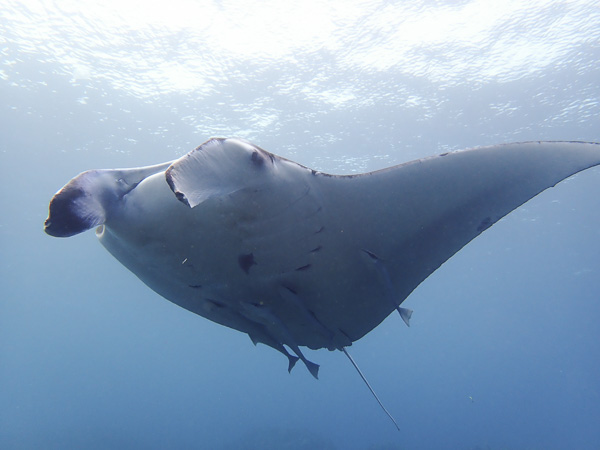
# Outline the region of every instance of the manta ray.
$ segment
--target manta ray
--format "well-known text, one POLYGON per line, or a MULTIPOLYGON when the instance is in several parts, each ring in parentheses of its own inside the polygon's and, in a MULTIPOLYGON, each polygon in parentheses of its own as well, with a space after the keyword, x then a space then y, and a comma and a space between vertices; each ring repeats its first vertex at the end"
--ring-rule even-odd
POLYGON ((52 236, 68 237, 96 227, 96 236, 108 251, 153 290, 177 305, 217 323, 247 334, 254 344, 262 343, 286 356, 290 372, 299 359, 316 379, 320 367, 305 357, 301 347, 344 351, 375 395, 346 349, 373 329, 395 310, 408 326, 412 311, 400 306, 413 290, 455 253, 511 211, 549 187, 578 172, 600 164, 600 144, 579 142, 531 142, 508 144, 445 153, 369 173, 338 176, 316 171, 271 153, 241 139, 212 138, 178 160, 152 166, 126 169, 85 171, 71 180, 52 197, 44 231, 52 236))

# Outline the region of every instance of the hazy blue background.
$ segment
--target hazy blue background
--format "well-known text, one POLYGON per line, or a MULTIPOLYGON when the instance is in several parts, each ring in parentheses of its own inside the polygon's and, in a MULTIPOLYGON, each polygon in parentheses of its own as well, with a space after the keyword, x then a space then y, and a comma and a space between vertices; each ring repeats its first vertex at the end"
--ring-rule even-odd
POLYGON ((213 136, 242 136, 266 149, 319 170, 345 174, 377 169, 428 155, 470 146, 539 139, 600 141, 600 8, 597 1, 302 1, 72 1, 3 1, 0 11, 0 448, 423 449, 600 449, 600 170, 589 170, 540 195, 483 234, 430 277, 403 305, 415 310, 410 330, 394 314, 350 350, 402 428, 397 433, 341 352, 307 352, 322 368, 317 382, 300 365, 288 376, 285 358, 265 346, 254 347, 248 337, 188 313, 154 294, 99 246, 92 232, 69 239, 53 239, 41 232, 51 195, 72 177, 85 169, 148 165, 176 158, 213 136))

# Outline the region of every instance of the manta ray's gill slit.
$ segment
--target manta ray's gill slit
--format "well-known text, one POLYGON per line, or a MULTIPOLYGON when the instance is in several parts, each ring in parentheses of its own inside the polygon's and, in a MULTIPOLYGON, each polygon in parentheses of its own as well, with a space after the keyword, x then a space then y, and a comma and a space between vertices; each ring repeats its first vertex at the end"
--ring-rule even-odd
MULTIPOLYGON (((238 217, 234 225, 239 232, 244 248, 257 250, 254 257, 263 261, 280 252, 280 242, 290 247, 294 246, 299 250, 302 247, 316 248, 320 243, 314 241, 313 237, 316 231, 323 227, 322 206, 309 193, 310 189, 303 187, 301 192, 297 189, 289 189, 285 187, 281 189, 293 197, 290 202, 287 195, 281 194, 274 196, 260 195, 263 208, 248 209, 249 199, 241 195, 235 199, 235 203, 245 213, 243 217, 238 217), (295 246, 298 242, 301 246, 295 246)), ((258 201, 253 198, 253 202, 258 201)))
POLYGON ((318 380, 318 375, 319 365, 312 362, 306 359, 299 347, 296 339, 285 322, 268 306, 261 303, 249 302, 240 302, 240 313, 253 323, 264 326, 264 332, 272 340, 278 343, 287 345, 303 362, 311 374, 318 380))
POLYGON ((220 308, 218 309, 226 308, 226 306, 225 304, 215 300, 208 298, 204 298, 205 301, 215 307, 220 308))
POLYGON ((296 316, 303 322, 306 327, 321 336, 322 339, 328 343, 325 347, 330 348, 335 334, 323 324, 318 318, 315 312, 308 308, 307 303, 297 292, 297 290, 283 283, 278 291, 281 299, 287 303, 287 308, 293 308, 296 316))
POLYGON ((291 293, 295 295, 297 295, 297 290, 287 285, 283 284, 280 286, 285 289, 291 293))
POLYGON ((380 260, 380 258, 372 252, 368 250, 364 249, 361 250, 365 253, 375 261, 375 263, 380 260))

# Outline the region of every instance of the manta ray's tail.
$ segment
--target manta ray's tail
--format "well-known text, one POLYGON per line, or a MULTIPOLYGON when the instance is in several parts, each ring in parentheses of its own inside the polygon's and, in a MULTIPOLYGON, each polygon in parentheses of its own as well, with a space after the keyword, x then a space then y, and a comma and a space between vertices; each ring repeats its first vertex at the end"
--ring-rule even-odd
POLYGON ((342 347, 342 351, 347 357, 350 361, 376 400, 385 413, 390 419, 394 424, 399 431, 401 431, 395 419, 389 412, 382 403, 379 398, 362 372, 352 357, 348 352, 345 347, 342 347))

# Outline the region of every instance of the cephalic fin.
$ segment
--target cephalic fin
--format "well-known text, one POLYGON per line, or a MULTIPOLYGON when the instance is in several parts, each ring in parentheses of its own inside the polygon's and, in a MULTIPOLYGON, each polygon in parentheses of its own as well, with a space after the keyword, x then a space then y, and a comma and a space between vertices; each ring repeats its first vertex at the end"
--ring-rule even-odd
POLYGON ((105 223, 107 214, 117 204, 144 179, 156 173, 164 171, 172 162, 131 169, 114 169, 90 170, 82 173, 75 177, 53 196, 49 206, 49 216, 44 223, 44 229, 47 234, 57 237, 70 237, 105 223))

